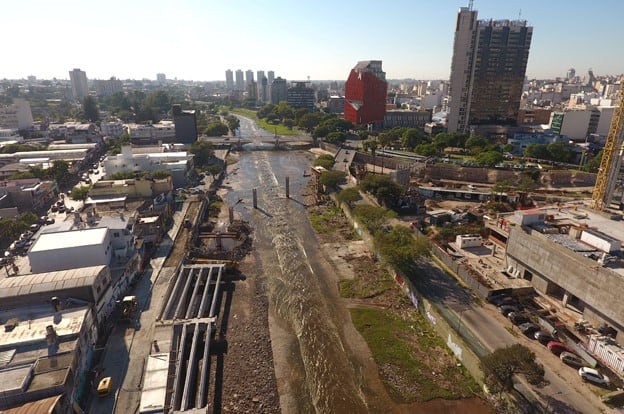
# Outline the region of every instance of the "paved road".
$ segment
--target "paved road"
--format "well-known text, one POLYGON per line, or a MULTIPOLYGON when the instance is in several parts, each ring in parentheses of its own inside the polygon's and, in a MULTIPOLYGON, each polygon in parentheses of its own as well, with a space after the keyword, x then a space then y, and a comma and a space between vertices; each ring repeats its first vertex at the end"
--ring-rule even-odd
POLYGON ((581 382, 575 370, 563 364, 543 346, 536 341, 530 339, 518 332, 517 328, 513 328, 511 332, 517 332, 517 336, 512 335, 506 328, 512 328, 511 323, 499 313, 497 308, 488 304, 481 306, 475 302, 469 290, 461 287, 456 280, 447 274, 434 264, 430 262, 423 264, 424 275, 419 275, 418 281, 419 287, 429 299, 453 311, 460 322, 456 325, 460 331, 465 328, 471 331, 489 351, 517 343, 521 343, 531 348, 536 354, 538 361, 543 364, 546 372, 545 378, 550 384, 536 390, 536 396, 547 402, 549 409, 556 407, 557 413, 568 414, 582 413, 591 414, 599 412, 610 412, 606 407, 591 390, 589 385, 581 382))

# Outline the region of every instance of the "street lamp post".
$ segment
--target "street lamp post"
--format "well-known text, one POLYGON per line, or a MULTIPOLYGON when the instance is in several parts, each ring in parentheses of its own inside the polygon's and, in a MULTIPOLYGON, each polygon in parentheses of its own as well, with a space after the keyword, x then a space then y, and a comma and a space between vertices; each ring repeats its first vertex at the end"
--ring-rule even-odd
POLYGON ((462 320, 464 312, 466 311, 466 308, 462 308, 459 313, 458 325, 457 332, 459 336, 461 333, 462 320))

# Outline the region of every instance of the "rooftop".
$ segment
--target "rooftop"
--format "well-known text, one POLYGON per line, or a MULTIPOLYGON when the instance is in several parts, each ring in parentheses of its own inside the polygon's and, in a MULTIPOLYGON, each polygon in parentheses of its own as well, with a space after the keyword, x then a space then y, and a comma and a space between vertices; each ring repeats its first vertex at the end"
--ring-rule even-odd
POLYGON ((58 250, 85 246, 102 245, 108 233, 108 228, 89 228, 77 230, 55 232, 53 233, 41 233, 31 248, 30 252, 36 252, 52 250, 58 250))
POLYGON ((14 317, 8 320, 3 321, 0 338, 0 349, 10 348, 37 342, 42 342, 46 340, 46 326, 53 326, 59 338, 68 337, 79 334, 85 317, 89 311, 88 307, 77 308, 62 310, 55 313, 50 305, 48 314, 31 317, 30 313, 28 309, 18 310, 13 313, 14 317), (12 329, 7 325, 17 319, 17 325, 12 329))
POLYGON ((7 277, 0 279, 0 302, 3 298, 7 298, 39 292, 51 292, 62 289, 83 286, 92 286, 96 278, 106 267, 105 265, 72 269, 60 271, 34 274, 12 277, 7 277))

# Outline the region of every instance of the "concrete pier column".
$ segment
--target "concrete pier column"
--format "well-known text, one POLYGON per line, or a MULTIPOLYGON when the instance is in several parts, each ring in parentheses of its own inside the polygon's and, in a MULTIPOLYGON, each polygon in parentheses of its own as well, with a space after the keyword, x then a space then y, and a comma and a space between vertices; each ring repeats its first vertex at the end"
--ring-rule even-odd
POLYGON ((285 177, 285 186, 286 198, 289 198, 289 176, 285 177))
POLYGON ((257 190, 255 189, 252 190, 253 198, 253 208, 256 208, 257 210, 257 190))
POLYGON ((215 236, 216 247, 218 251, 221 251, 222 249, 222 237, 221 232, 217 232, 215 236))

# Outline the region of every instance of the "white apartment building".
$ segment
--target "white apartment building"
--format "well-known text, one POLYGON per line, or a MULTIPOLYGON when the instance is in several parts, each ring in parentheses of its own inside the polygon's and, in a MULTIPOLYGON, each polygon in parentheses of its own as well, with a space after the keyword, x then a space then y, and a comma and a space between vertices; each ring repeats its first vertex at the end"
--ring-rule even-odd
POLYGON ((132 141, 136 143, 147 143, 161 141, 167 142, 175 140, 175 125, 173 121, 162 121, 155 124, 126 124, 127 131, 130 136, 132 141))
POLYGON ((87 81, 86 72, 79 69, 74 69, 69 72, 72 90, 72 96, 76 99, 81 99, 88 95, 88 85, 87 81))
POLYGON ((171 172, 174 187, 181 187, 187 184, 187 173, 192 170, 193 164, 193 155, 186 152, 158 152, 143 154, 133 154, 131 146, 123 146, 121 154, 108 156, 103 162, 107 177, 117 172, 128 171, 136 172, 143 171, 147 171, 166 170, 171 172))
POLYGON ((100 127, 102 135, 106 136, 117 137, 121 136, 124 131, 124 124, 120 121, 101 121, 100 127))
POLYGON ((110 96, 116 93, 123 91, 123 85, 122 81, 113 77, 108 80, 95 80, 94 85, 95 83, 95 88, 97 96, 110 96))
POLYGON ((24 130, 32 128, 34 123, 31 108, 29 102, 21 98, 15 98, 12 105, 0 106, 0 129, 24 130))

